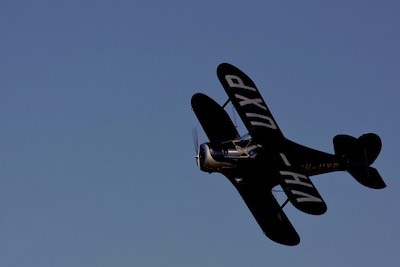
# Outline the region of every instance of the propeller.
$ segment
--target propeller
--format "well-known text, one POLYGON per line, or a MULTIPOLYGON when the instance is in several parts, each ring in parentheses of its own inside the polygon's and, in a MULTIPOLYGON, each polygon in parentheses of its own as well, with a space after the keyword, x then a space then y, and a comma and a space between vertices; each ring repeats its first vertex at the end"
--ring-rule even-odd
POLYGON ((199 165, 199 146, 198 137, 197 128, 193 128, 192 131, 193 141, 195 149, 196 156, 195 157, 196 163, 198 167, 199 165))

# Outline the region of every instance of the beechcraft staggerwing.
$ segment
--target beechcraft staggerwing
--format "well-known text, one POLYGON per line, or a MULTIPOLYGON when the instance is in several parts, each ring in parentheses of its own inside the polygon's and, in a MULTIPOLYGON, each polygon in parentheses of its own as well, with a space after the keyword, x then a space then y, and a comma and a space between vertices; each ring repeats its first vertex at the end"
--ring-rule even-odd
POLYGON ((197 147, 196 162, 201 171, 210 173, 215 172, 223 174, 234 185, 266 236, 278 243, 291 246, 299 244, 300 240, 299 236, 284 212, 283 207, 289 202, 300 211, 315 215, 320 215, 326 212, 327 206, 309 177, 316 175, 337 171, 347 171, 362 185, 375 189, 382 189, 386 186, 377 170, 370 166, 376 159, 381 149, 381 141, 378 135, 372 133, 368 133, 356 138, 346 135, 338 135, 333 138, 334 154, 326 153, 300 145, 285 138, 253 81, 243 72, 234 66, 223 62, 217 69, 218 77, 229 98, 227 102, 222 106, 206 95, 199 93, 192 96, 191 103, 192 107, 209 140, 197 147), (224 108, 229 101, 232 103, 248 132, 245 136, 240 136, 235 126, 224 108), (289 199, 280 205, 273 195, 273 190, 279 184, 289 199))

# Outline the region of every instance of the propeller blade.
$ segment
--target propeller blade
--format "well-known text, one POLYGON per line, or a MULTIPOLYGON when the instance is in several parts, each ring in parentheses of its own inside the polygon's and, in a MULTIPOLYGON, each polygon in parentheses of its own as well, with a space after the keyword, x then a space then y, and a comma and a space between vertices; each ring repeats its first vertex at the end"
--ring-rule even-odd
POLYGON ((197 128, 193 128, 192 131, 193 141, 195 149, 196 156, 195 157, 196 163, 199 167, 199 144, 198 137, 197 128))
POLYGON ((192 130, 193 141, 195 149, 196 154, 198 154, 199 148, 198 135, 197 130, 198 129, 194 128, 192 130))

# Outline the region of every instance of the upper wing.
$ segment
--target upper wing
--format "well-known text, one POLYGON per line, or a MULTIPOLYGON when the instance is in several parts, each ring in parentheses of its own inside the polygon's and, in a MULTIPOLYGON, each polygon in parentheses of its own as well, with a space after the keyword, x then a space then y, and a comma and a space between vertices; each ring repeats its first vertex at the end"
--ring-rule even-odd
POLYGON ((223 108, 211 98, 201 93, 198 93, 192 96, 191 103, 193 109, 197 117, 209 139, 211 143, 221 143, 229 140, 233 140, 239 137, 239 135, 236 129, 229 116, 223 108))
POLYGON ((271 190, 267 185, 260 182, 261 180, 253 179, 256 177, 241 177, 243 182, 236 182, 234 174, 224 173, 225 176, 229 179, 239 192, 249 209, 266 236, 272 240, 281 244, 292 246, 299 244, 300 240, 299 236, 276 200, 272 194, 271 190))
POLYGON ((304 175, 292 167, 288 159, 285 154, 279 153, 286 166, 277 172, 280 177, 279 181, 282 188, 284 190, 290 201, 296 208, 302 211, 310 214, 319 215, 325 213, 327 209, 326 203, 324 201, 308 176, 304 175))
POLYGON ((218 66, 217 73, 219 79, 229 97, 249 132, 253 139, 258 143, 262 144, 268 142, 269 145, 273 145, 285 138, 284 137, 263 99, 254 83, 247 75, 237 68, 227 63, 223 63, 218 66))

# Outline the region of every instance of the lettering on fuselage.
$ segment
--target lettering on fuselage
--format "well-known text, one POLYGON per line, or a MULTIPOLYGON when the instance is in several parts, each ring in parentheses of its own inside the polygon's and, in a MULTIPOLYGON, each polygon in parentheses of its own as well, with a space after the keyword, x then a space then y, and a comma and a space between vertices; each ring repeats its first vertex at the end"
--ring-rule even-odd
MULTIPOLYGON (((290 171, 279 171, 283 178, 285 184, 290 185, 295 185, 295 188, 288 187, 288 189, 295 198, 296 203, 309 202, 323 202, 323 200, 318 196, 311 194, 312 192, 307 193, 294 189, 300 189, 296 186, 311 188, 314 194, 318 194, 310 179, 305 175, 290 171)), ((279 153, 283 162, 288 167, 292 167, 289 161, 284 153, 279 153)))
MULTIPOLYGON (((261 110, 266 111, 261 114, 250 112, 243 112, 252 126, 256 126, 268 128, 273 130, 278 129, 277 125, 271 117, 265 114, 269 113, 267 108, 264 102, 261 98, 250 98, 238 92, 237 91, 234 95, 238 101, 239 105, 243 107, 249 105, 254 106, 261 110)), ((252 91, 258 93, 257 89, 253 87, 244 84, 243 80, 239 77, 234 75, 226 75, 225 78, 231 88, 237 88, 245 90, 252 91)))
POLYGON ((303 164, 302 167, 303 168, 305 172, 316 172, 314 171, 323 172, 327 172, 337 170, 339 167, 339 163, 325 162, 326 163, 321 163, 316 165, 310 164, 303 164))

